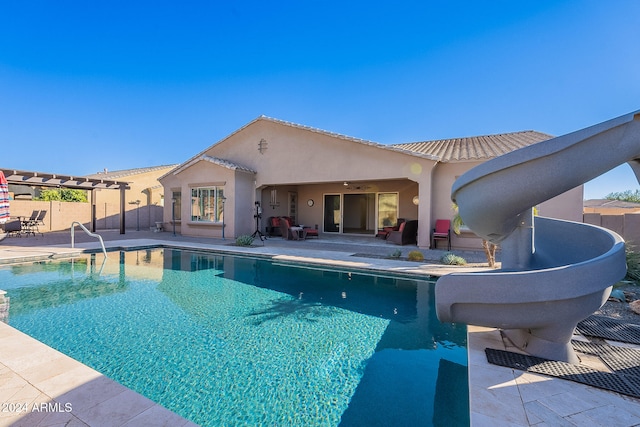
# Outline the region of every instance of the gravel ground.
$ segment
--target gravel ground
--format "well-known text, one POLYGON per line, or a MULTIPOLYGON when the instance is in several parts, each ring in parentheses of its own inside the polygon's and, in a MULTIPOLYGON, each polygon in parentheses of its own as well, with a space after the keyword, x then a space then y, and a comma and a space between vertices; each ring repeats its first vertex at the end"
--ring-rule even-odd
POLYGON ((625 321, 626 322, 640 325, 640 315, 633 312, 629 307, 629 303, 636 300, 640 300, 640 286, 631 284, 619 284, 614 287, 614 289, 619 289, 623 291, 626 298, 626 302, 621 302, 610 298, 595 314, 609 317, 625 321))

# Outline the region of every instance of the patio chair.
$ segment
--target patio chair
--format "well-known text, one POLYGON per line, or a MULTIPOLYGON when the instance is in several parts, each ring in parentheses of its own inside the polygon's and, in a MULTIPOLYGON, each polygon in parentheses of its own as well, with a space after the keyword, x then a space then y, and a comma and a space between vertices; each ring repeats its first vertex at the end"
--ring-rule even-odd
POLYGON ((280 220, 281 225, 282 237, 287 240, 305 240, 307 235, 308 228, 304 228, 299 225, 293 225, 290 217, 281 217, 280 220))
POLYGON ((268 224, 266 228, 267 235, 271 237, 276 236, 282 236, 280 224, 281 221, 279 217, 273 217, 273 216, 268 218, 268 224))
POLYGON ((394 226, 386 226, 381 229, 379 229, 375 237, 379 237, 385 240, 387 239, 390 232, 393 231, 398 231, 400 226, 406 220, 403 218, 398 218, 397 220, 397 224, 394 226))
POLYGON ((39 225, 45 225, 44 222, 44 218, 46 217, 47 211, 48 210, 41 210, 38 215, 37 219, 36 220, 39 225))
POLYGON ((305 234, 306 238, 308 238, 312 237, 319 238, 319 231, 316 224, 316 228, 308 227, 304 227, 305 234))
POLYGON ((417 244, 417 240, 418 220, 409 220, 401 223, 397 231, 396 230, 390 231, 387 238, 387 242, 391 242, 399 245, 412 244, 417 244))
POLYGON ((286 240, 293 240, 293 234, 290 228, 291 226, 287 217, 280 217, 280 224, 281 236, 286 240))
POLYGON ((34 235, 34 237, 36 233, 43 235, 43 234, 39 229, 39 225, 45 225, 44 223, 44 219, 47 213, 47 210, 41 210, 38 214, 36 219, 32 221, 29 221, 29 228, 34 235))
POLYGON ((451 220, 446 220, 440 219, 436 220, 435 227, 432 231, 432 249, 437 249, 437 240, 447 240, 447 250, 450 251, 451 249, 451 228, 450 230, 451 220))
POLYGON ((36 235, 34 228, 36 224, 37 219, 40 212, 39 210, 33 210, 31 216, 22 220, 22 228, 24 233, 28 236, 30 234, 36 235))

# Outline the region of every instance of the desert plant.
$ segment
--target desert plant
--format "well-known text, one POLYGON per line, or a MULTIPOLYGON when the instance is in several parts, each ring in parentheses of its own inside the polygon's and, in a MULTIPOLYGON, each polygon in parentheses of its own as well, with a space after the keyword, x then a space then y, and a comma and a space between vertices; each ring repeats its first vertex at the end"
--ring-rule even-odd
POLYGON ((489 267, 496 267, 496 261, 495 256, 498 246, 488 241, 483 239, 482 241, 482 245, 489 267))
MULTIPOLYGON (((488 263, 491 268, 495 267, 496 263, 495 256, 498 246, 484 239, 482 241, 482 246, 488 263)), ((464 223, 459 213, 457 204, 453 203, 452 208, 456 212, 452 222, 453 230, 455 234, 460 234, 460 230, 464 223)))
POLYGON ((254 238, 250 235, 242 235, 236 238, 236 245, 239 246, 251 246, 254 240, 254 238))
POLYGON ((400 257, 402 254, 400 250, 397 250, 395 251, 389 255, 389 258, 400 258, 400 257))
POLYGON ((410 251, 407 256, 408 260, 413 261, 422 261, 424 260, 424 256, 422 253, 422 252, 415 250, 411 251, 410 251))
POLYGON ((447 265, 466 265, 467 261, 463 258, 450 252, 446 252, 440 259, 440 262, 447 265))
POLYGON ((635 251, 635 246, 627 243, 625 248, 626 256, 627 272, 624 280, 636 284, 640 284, 640 252, 635 251))

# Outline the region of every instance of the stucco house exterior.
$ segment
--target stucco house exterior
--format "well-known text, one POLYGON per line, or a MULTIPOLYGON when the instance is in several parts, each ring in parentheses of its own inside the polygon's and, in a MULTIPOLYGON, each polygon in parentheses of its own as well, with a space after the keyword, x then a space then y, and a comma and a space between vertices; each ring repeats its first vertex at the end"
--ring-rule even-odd
MULTIPOLYGON (((385 145, 267 117, 260 116, 208 148, 180 164, 159 178, 164 190, 164 217, 165 229, 175 228, 178 233, 189 236, 222 237, 224 228, 226 239, 253 233, 257 227, 264 233, 270 216, 291 216, 295 223, 318 228, 320 236, 331 234, 357 234, 374 236, 383 226, 395 225, 397 219, 418 220, 418 247, 430 247, 430 234, 436 219, 451 219, 454 215, 449 190, 457 177, 482 162, 510 151, 551 138, 546 134, 530 131, 466 138, 391 145, 385 145), (256 218, 258 203, 261 211, 261 218, 256 218)), ((538 207, 540 215, 582 221, 582 187, 578 187, 538 207)), ((453 237, 453 248, 480 248, 481 241, 470 232, 453 237)))
POLYGON ((126 199, 121 201, 122 193, 111 190, 94 190, 94 199, 92 203, 96 208, 97 229, 109 229, 118 228, 121 204, 125 205, 126 227, 130 229, 139 227, 143 229, 155 228, 155 222, 163 222, 163 216, 164 192, 158 178, 175 168, 176 164, 171 164, 123 170, 110 171, 106 170, 95 174, 87 175, 87 178, 126 181, 130 185, 125 194, 126 199))

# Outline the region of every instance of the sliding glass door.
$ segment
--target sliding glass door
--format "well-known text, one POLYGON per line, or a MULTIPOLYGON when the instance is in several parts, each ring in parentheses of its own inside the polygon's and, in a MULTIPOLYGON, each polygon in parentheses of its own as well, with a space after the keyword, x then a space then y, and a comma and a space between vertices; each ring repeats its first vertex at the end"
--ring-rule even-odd
POLYGON ((324 197, 324 227, 323 231, 329 233, 337 233, 341 232, 341 216, 342 212, 341 207, 341 194, 326 194, 324 197))
POLYGON ((357 193, 355 194, 344 194, 343 201, 343 233, 356 234, 375 234, 376 228, 376 201, 375 193, 357 193))
POLYGON ((324 205, 323 232, 330 233, 369 234, 374 235, 378 229, 397 225, 398 215, 399 193, 392 193, 324 194, 324 205))

